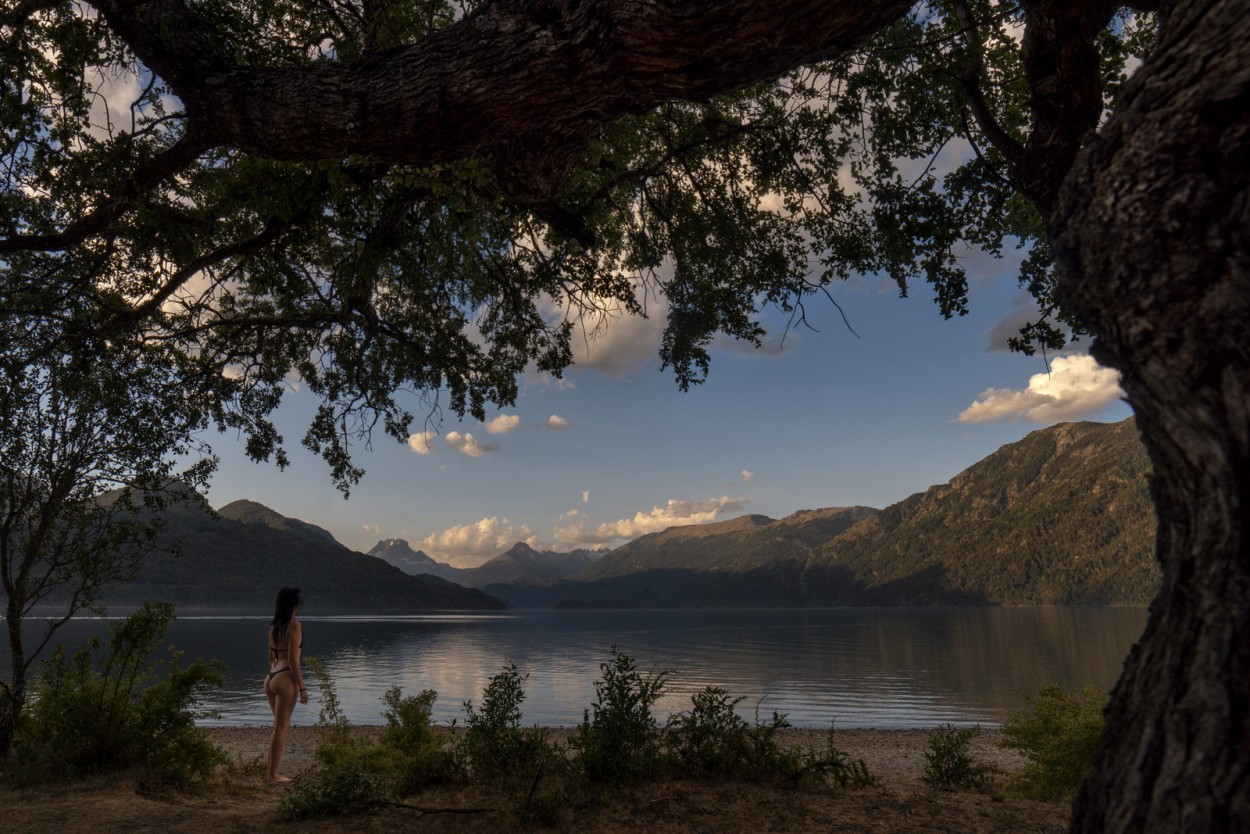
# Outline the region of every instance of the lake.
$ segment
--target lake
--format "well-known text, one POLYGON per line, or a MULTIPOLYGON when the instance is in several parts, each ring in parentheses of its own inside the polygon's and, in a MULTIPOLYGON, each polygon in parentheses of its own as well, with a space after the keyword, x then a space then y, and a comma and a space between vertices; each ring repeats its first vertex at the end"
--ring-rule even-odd
MULTIPOLYGON (((323 661, 351 722, 382 724, 381 694, 397 684, 409 695, 430 687, 439 693, 433 716, 440 724, 464 718, 463 701, 479 701, 487 680, 511 660, 527 676, 523 723, 556 726, 576 725, 595 697, 594 684, 613 644, 634 658, 642 671, 668 670, 670 686, 656 713, 661 720, 690 706, 690 695, 709 685, 721 686, 743 699, 738 709, 746 718, 784 712, 795 727, 922 728, 943 724, 998 726, 1045 682, 1071 689, 1090 683, 1109 690, 1146 621, 1145 608, 1045 608, 989 608, 583 611, 393 617, 304 617, 305 653, 323 661)), ((203 724, 261 725, 272 721, 262 693, 267 618, 187 616, 173 624, 167 639, 190 657, 216 657, 226 661, 226 684, 206 702, 221 715, 203 724)), ((107 621, 85 618, 66 625, 61 638, 71 648, 107 630, 107 621)), ((313 693, 309 705, 297 707, 293 723, 306 726, 316 722, 318 695, 311 674, 305 674, 313 693)))

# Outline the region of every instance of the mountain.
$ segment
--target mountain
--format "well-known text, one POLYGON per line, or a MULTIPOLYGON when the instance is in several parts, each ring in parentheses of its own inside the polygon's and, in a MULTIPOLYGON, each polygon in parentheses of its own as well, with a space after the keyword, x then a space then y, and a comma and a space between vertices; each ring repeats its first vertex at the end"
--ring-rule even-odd
POLYGON ((599 552, 582 549, 569 552, 539 551, 522 542, 518 542, 509 550, 478 567, 465 569, 453 567, 436 561, 421 551, 413 551, 407 541, 399 539, 381 540, 369 551, 369 555, 379 558, 411 575, 433 575, 470 588, 481 588, 488 584, 543 585, 566 577, 587 567, 599 556, 599 552))
POLYGON ((808 605, 964 603, 1016 605, 1053 604, 1144 604, 1154 596, 1160 577, 1154 558, 1155 515, 1148 491, 1150 464, 1132 418, 1117 424, 1069 423, 1040 430, 1004 447, 949 481, 891 506, 815 550, 807 560, 802 579, 808 605))
POLYGON ((582 581, 592 581, 650 571, 714 571, 743 572, 788 559, 804 556, 814 547, 826 542, 877 511, 870 507, 852 507, 800 511, 778 521, 762 515, 749 515, 711 524, 682 526, 643 536, 617 548, 573 578, 582 581))
POLYGON ((366 555, 376 557, 410 575, 431 575, 454 581, 453 577, 459 570, 447 564, 438 562, 422 551, 412 549, 408 542, 402 539, 387 539, 379 541, 366 555))
POLYGON ((222 518, 235 520, 245 524, 261 524, 282 532, 322 542, 338 543, 331 533, 323 528, 301 520, 287 517, 259 503, 245 499, 235 501, 220 508, 216 512, 222 518))
POLYGON ((711 524, 673 527, 657 533, 645 535, 614 550, 568 580, 542 586, 499 583, 480 586, 483 590, 515 607, 559 607, 568 608, 629 607, 652 608, 687 607, 759 607, 804 604, 791 587, 794 569, 813 547, 822 544, 877 511, 867 506, 800 511, 778 521, 762 515, 750 515, 711 524))
POLYGON ((457 571, 455 581, 468 587, 481 588, 493 584, 526 585, 548 585, 555 580, 564 579, 593 565, 597 554, 592 551, 581 549, 569 552, 539 551, 522 542, 517 542, 512 548, 478 567, 457 571))
POLYGON ((178 504, 166 510, 162 545, 169 549, 176 541, 181 555, 176 557, 157 551, 143 560, 137 580, 112 586, 102 597, 109 605, 130 606, 145 600, 173 601, 180 609, 210 609, 270 613, 277 588, 286 585, 300 586, 306 602, 306 613, 413 613, 431 610, 493 610, 505 607, 497 598, 435 578, 410 576, 379 559, 349 550, 318 526, 283 516, 255 502, 234 502, 215 514, 196 504, 178 504))
POLYGON ((1143 604, 1152 598, 1160 578, 1154 560, 1155 515, 1148 491, 1150 465, 1132 419, 1117 424, 1073 423, 1042 429, 1004 447, 950 480, 879 512, 861 507, 801 511, 778 521, 755 514, 712 524, 671 528, 624 544, 568 580, 543 587, 491 583, 480 587, 516 607, 720 607, 975 604, 982 605, 1143 604))

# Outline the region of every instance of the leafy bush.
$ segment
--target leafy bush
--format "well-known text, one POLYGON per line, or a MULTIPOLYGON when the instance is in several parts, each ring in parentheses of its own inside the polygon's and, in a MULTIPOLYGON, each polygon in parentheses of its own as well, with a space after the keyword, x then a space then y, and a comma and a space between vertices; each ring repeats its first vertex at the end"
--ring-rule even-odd
POLYGON ((480 708, 475 708, 470 700, 464 703, 467 729, 461 743, 461 751, 469 763, 475 776, 482 778, 506 776, 531 776, 555 759, 545 731, 538 728, 524 730, 520 727, 521 715, 520 705, 525 700, 524 679, 514 664, 510 662, 500 673, 491 678, 484 691, 480 708))
POLYGON ((739 773, 746 762, 749 726, 736 712, 736 707, 743 699, 730 697, 726 689, 710 686, 692 695, 692 710, 671 717, 667 727, 667 741, 670 758, 677 767, 693 775, 729 775, 739 773))
POLYGON ((573 748, 577 750, 579 764, 589 780, 615 782, 639 779, 653 773, 659 761, 658 731, 652 709, 666 689, 667 672, 644 675, 638 671, 632 658, 613 646, 610 661, 600 664, 602 678, 595 683, 596 697, 572 741, 573 748))
POLYGON ((387 708, 384 715, 388 724, 381 737, 381 748, 398 756, 397 787, 401 793, 408 793, 425 784, 445 781, 462 775, 454 753, 444 748, 444 740, 433 728, 430 723, 433 705, 438 693, 430 689, 423 690, 418 695, 405 697, 400 687, 396 686, 388 690, 382 699, 387 708))
POLYGON ((379 808, 400 796, 413 792, 421 785, 450 778, 458 774, 454 755, 443 748, 442 740, 429 723, 437 692, 427 689, 415 696, 404 697, 399 687, 392 687, 383 696, 387 725, 378 741, 366 736, 352 734, 352 726, 342 711, 332 681, 322 664, 314 658, 307 658, 306 662, 321 692, 321 708, 317 725, 319 740, 316 752, 317 767, 311 772, 298 776, 280 801, 278 808, 295 818, 366 813, 379 808))
POLYGON ((335 760, 335 765, 296 777, 279 801, 279 809, 293 818, 320 817, 368 813, 386 805, 393 793, 393 784, 362 758, 345 757, 335 760))
POLYGON ((766 781, 775 780, 799 783, 833 783, 845 788, 875 783, 862 760, 852 760, 834 745, 831 729, 824 750, 807 750, 782 745, 778 737, 779 732, 791 726, 785 715, 773 711, 770 721, 761 721, 757 710, 754 725, 737 715, 736 708, 743 698, 731 698, 726 690, 720 687, 708 687, 692 696, 692 710, 671 717, 667 729, 669 760, 679 769, 696 776, 728 776, 766 781))
POLYGON ((1032 707, 1015 713, 1004 725, 1002 746, 1020 751, 1027 760, 1026 768, 1008 780, 1007 789, 1012 794, 1029 798, 1049 800, 1066 799, 1074 795, 1088 774, 1103 727, 1103 712, 1108 700, 1108 694, 1092 686, 1085 687, 1081 697, 1066 693, 1057 685, 1046 684, 1040 687, 1038 696, 1028 699, 1032 707))
POLYGON ((133 767, 139 768, 144 788, 185 787, 208 776, 229 759, 194 722, 202 689, 221 685, 221 662, 197 660, 184 667, 180 665, 182 654, 171 647, 167 659, 154 659, 175 613, 172 604, 146 604, 129 618, 111 625, 107 654, 98 668, 94 660, 104 645, 95 638, 70 658, 59 645, 33 681, 30 705, 17 731, 5 774, 15 782, 27 784, 42 780, 133 767))
POLYGON ((977 762, 969 750, 970 741, 980 733, 980 727, 961 729, 948 724, 933 730, 928 736, 927 747, 924 753, 926 765, 922 778, 925 783, 942 790, 985 790, 997 771, 995 766, 977 762))

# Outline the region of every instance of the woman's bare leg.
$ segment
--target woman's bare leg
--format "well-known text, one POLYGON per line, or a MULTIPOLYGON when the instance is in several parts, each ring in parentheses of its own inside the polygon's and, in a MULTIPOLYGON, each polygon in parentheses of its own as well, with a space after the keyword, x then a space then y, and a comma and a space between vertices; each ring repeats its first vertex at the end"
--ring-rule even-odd
POLYGON ((298 694, 294 681, 290 676, 281 674, 266 681, 265 691, 274 716, 274 723, 271 737, 267 771, 264 779, 265 783, 282 783, 292 781, 280 773, 280 765, 291 718, 298 694))

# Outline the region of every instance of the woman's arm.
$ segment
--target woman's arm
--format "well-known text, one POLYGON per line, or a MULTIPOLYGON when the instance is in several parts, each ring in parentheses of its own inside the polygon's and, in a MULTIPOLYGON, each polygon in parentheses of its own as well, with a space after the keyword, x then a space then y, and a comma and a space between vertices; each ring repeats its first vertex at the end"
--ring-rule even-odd
POLYGON ((308 693, 302 675, 301 662, 302 624, 297 620, 292 620, 288 628, 288 655, 291 671, 297 683, 301 703, 308 703, 308 693))

